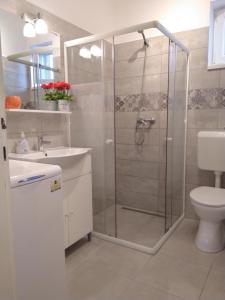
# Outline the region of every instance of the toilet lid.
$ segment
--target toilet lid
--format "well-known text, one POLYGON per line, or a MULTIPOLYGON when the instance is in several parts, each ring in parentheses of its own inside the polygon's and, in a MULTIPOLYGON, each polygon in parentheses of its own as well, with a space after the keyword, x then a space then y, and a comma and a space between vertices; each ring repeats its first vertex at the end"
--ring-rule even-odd
POLYGON ((216 207, 220 207, 225 206, 225 189, 220 188, 206 187, 199 187, 197 188, 196 188, 190 192, 190 198, 195 202, 198 204, 208 206, 216 207))

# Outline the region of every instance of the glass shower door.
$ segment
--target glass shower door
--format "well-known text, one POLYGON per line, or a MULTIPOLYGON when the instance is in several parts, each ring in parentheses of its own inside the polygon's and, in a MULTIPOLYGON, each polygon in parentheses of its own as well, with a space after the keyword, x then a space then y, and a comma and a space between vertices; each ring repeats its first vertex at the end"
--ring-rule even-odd
POLYGON ((71 142, 73 147, 92 147, 93 199, 94 231, 112 236, 115 236, 116 227, 115 216, 115 180, 114 121, 114 94, 113 71, 113 39, 108 38, 107 41, 103 40, 99 40, 92 43, 87 43, 77 46, 72 46, 67 48, 68 70, 68 79, 72 86, 72 90, 75 100, 72 105, 71 128, 71 142))
POLYGON ((166 222, 165 226, 167 231, 181 216, 183 212, 184 186, 185 141, 186 137, 185 138, 186 102, 186 90, 187 58, 187 54, 180 49, 176 44, 170 41, 169 50, 169 68, 168 95, 167 118, 167 126, 166 167, 166 222))

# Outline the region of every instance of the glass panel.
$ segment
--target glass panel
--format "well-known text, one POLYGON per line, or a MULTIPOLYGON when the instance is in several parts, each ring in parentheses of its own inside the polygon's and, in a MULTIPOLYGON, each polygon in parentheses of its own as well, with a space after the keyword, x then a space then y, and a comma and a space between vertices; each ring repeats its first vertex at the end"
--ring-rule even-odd
POLYGON ((186 79, 187 55, 172 42, 170 42, 169 53, 169 89, 168 98, 167 121, 167 161, 166 184, 166 229, 167 231, 182 214, 183 210, 183 194, 184 188, 183 184, 184 174, 184 166, 185 126, 185 116, 186 106, 185 102, 186 96, 186 79))
POLYGON ((71 132, 72 146, 83 147, 92 147, 93 195, 94 225, 94 230, 98 232, 110 235, 115 236, 115 192, 114 151, 114 108, 113 101, 114 97, 113 80, 113 54, 112 47, 113 41, 110 39, 106 41, 98 41, 93 43, 84 44, 78 47, 70 47, 68 50, 69 81, 72 85, 72 91, 76 98, 72 107, 73 113, 71 117, 71 132))
POLYGON ((115 37, 115 83, 116 121, 115 125, 116 129, 116 166, 117 182, 116 186, 117 194, 116 200, 117 204, 117 237, 132 242, 149 247, 153 247, 165 233, 165 178, 166 156, 166 116, 168 80, 168 48, 169 40, 154 29, 144 31, 147 44, 144 44, 143 34, 137 32, 115 37))
POLYGON ((69 81, 72 85, 73 93, 76 97, 72 107, 73 111, 71 122, 72 146, 87 147, 92 147, 93 171, 93 195, 94 217, 94 231, 117 237, 144 246, 153 247, 180 216, 183 210, 183 188, 185 129, 184 125, 185 111, 186 55, 164 36, 154 36, 155 29, 141 33, 137 32, 75 47, 68 48, 69 81))

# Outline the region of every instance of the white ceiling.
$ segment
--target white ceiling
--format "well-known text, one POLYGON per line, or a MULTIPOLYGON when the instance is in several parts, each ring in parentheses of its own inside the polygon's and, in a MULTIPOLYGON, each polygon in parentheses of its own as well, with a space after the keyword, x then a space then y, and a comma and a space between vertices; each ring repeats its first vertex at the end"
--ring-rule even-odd
POLYGON ((209 8, 210 0, 64 0, 63 2, 60 0, 27 0, 30 2, 45 9, 62 18, 92 33, 102 33, 132 25, 153 20, 159 20, 172 32, 187 30, 207 26, 209 21, 209 8))

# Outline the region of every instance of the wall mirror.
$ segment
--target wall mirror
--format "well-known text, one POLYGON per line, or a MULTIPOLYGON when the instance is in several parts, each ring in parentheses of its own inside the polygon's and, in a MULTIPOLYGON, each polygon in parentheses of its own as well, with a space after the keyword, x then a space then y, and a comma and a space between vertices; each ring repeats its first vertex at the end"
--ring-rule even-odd
POLYGON ((38 34, 34 37, 24 37, 24 28, 25 20, 19 16, 7 11, 0 9, 0 22, 3 68, 4 75, 5 91, 6 96, 19 96, 22 100, 22 108, 40 109, 40 99, 42 98, 40 86, 44 83, 58 80, 60 69, 60 36, 56 33, 50 32, 43 34, 38 34))
POLYGON ((210 18, 209 37, 208 60, 208 69, 214 69, 225 68, 225 0, 214 0, 216 1, 211 1, 210 8, 210 18))

